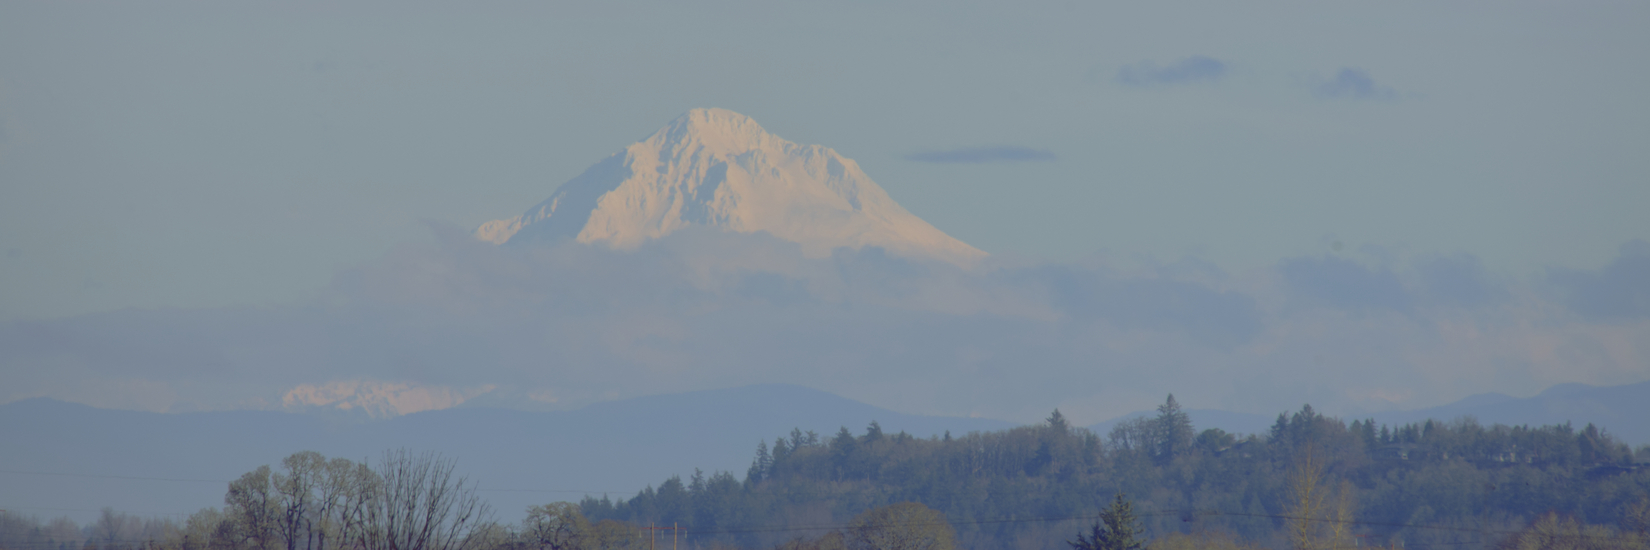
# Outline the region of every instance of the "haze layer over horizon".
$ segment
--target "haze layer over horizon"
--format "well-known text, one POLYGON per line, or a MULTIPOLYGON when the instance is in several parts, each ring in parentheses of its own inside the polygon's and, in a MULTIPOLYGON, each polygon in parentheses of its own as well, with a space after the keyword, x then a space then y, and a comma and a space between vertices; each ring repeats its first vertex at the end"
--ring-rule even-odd
POLYGON ((327 284, 337 271, 383 255, 397 244, 426 239, 421 219, 469 228, 544 198, 559 184, 692 107, 721 107, 748 114, 792 141, 827 145, 854 159, 904 207, 948 234, 990 253, 1067 261, 1098 253, 1114 262, 1171 262, 1188 255, 1235 272, 1273 265, 1282 258, 1373 245, 1399 256, 1472 254, 1498 277, 1525 281, 1552 267, 1595 269, 1608 264, 1624 241, 1650 238, 1650 223, 1638 210, 1650 201, 1650 114, 1639 99, 1650 92, 1650 74, 1639 61, 1650 7, 1638 4, 1435 4, 1420 2, 1357 6, 1233 6, 1215 2, 1127 7, 1051 4, 950 9, 944 4, 840 5, 655 4, 641 11, 602 3, 498 4, 476 9, 437 4, 292 2, 273 5, 15 3, 0 11, 0 319, 37 319, 130 308, 286 304, 327 284))
POLYGON ((1650 108, 1647 5, 1385 3, 1377 6, 1235 6, 1217 3, 1136 6, 748 5, 499 4, 478 9, 431 4, 298 2, 268 5, 10 3, 0 7, 0 346, 6 401, 40 394, 146 410, 281 407, 352 387, 411 394, 433 406, 512 387, 514 402, 561 407, 652 392, 766 382, 802 383, 901 411, 1037 419, 1055 405, 1085 421, 1150 406, 1171 391, 1201 405, 1255 411, 1281 400, 1365 410, 1435 404, 1487 390, 1525 396, 1556 382, 1612 384, 1650 380, 1650 215, 1650 108), (561 185, 690 108, 737 110, 791 141, 837 150, 918 220, 992 256, 976 270, 934 266, 862 247, 822 256, 764 236, 685 231, 623 253, 564 245, 528 252, 480 247, 467 232, 545 199, 561 185))

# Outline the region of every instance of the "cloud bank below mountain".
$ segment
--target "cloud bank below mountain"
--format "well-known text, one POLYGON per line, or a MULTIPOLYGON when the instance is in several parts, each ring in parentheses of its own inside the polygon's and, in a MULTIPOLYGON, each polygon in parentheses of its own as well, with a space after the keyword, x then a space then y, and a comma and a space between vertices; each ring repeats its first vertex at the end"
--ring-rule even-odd
POLYGON ((436 228, 440 238, 341 273, 313 300, 283 308, 126 311, 0 326, 1 401, 46 396, 108 407, 169 411, 236 408, 361 407, 381 416, 455 405, 557 410, 633 396, 764 383, 802 384, 904 412, 1034 421, 1055 407, 1084 422, 1155 406, 1168 391, 1196 407, 1267 413, 1309 402, 1329 412, 1349 414, 1435 405, 1487 390, 1526 396, 1558 382, 1617 384, 1650 379, 1650 324, 1635 308, 1600 316, 1587 297, 1632 280, 1617 273, 1637 269, 1642 242, 1626 245, 1618 262, 1599 271, 1557 270, 1545 280, 1520 283, 1495 279, 1470 255, 1420 258, 1397 264, 1339 254, 1284 259, 1268 269, 1233 274, 1192 258, 1123 269, 1099 256, 1065 264, 992 259, 974 268, 896 257, 873 247, 810 258, 797 245, 761 233, 741 234, 689 228, 625 252, 571 242, 532 247, 498 247, 451 228, 436 228))

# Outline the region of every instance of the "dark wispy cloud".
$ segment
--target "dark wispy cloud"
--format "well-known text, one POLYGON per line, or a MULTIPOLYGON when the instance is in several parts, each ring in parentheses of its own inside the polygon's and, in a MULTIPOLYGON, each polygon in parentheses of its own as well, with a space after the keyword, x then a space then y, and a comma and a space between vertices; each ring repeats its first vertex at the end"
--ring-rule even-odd
POLYGON ((1567 305, 1575 312, 1591 319, 1609 321, 1639 321, 1650 319, 1650 242, 1635 239, 1621 246, 1618 257, 1609 264, 1597 270, 1552 269, 1549 273, 1549 279, 1561 292, 1567 305))
POLYGON ((904 156, 905 160, 918 162, 937 163, 987 163, 1049 161, 1057 160, 1057 156, 1049 150, 1015 146, 987 146, 915 153, 904 156))
MULTIPOLYGON (((1414 258, 1405 273, 1380 265, 1369 265, 1345 256, 1333 255, 1291 258, 1279 262, 1275 269, 1297 299, 1346 311, 1368 311, 1385 310, 1413 314, 1419 309, 1494 307, 1511 299, 1512 295, 1504 284, 1493 279, 1478 257, 1461 253, 1455 255, 1414 258)), ((1399 263, 1399 257, 1379 247, 1360 247, 1361 254, 1378 258, 1377 264, 1399 263)))
POLYGON ((1133 87, 1145 87, 1175 85, 1215 81, 1223 77, 1227 70, 1226 63, 1210 57, 1198 55, 1184 58, 1165 66, 1160 66, 1152 61, 1144 61, 1124 66, 1117 72, 1116 81, 1121 84, 1133 87))
POLYGON ((1349 259, 1335 256, 1289 258, 1279 263, 1277 270, 1293 291, 1301 296, 1333 307, 1352 310, 1385 309, 1403 311, 1408 309, 1411 297, 1396 273, 1386 269, 1369 267, 1349 259))
POLYGON ((1393 88, 1379 84, 1365 70, 1343 66, 1334 77, 1316 84, 1314 92, 1318 97, 1328 99, 1383 100, 1392 100, 1398 98, 1398 93, 1393 88))
POLYGON ((1461 253, 1449 256, 1438 256, 1417 261, 1415 266, 1422 299, 1427 303, 1465 307, 1489 306, 1505 302, 1512 297, 1505 285, 1494 280, 1479 258, 1461 253))
POLYGON ((1016 275, 1022 283, 1035 281, 1049 290, 1052 306, 1074 319, 1087 320, 1103 320, 1121 328, 1179 332, 1201 344, 1219 348, 1232 348, 1252 341, 1263 329, 1262 315, 1255 299, 1248 294, 1214 288, 1204 284, 1162 276, 1116 277, 1070 265, 1049 265, 1023 271, 1016 275))

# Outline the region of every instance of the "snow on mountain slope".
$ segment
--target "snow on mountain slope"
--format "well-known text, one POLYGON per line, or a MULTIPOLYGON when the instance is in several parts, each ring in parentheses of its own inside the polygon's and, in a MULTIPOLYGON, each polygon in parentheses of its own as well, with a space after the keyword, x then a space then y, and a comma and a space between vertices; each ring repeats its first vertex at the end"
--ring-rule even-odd
POLYGON ((827 257, 833 248, 876 246, 898 256, 936 259, 966 266, 986 254, 946 234, 899 206, 851 160, 820 145, 798 145, 768 133, 749 117, 723 109, 694 109, 645 139, 595 165, 560 187, 551 197, 517 217, 489 222, 476 229, 476 238, 498 244, 550 242, 571 238, 583 243, 602 243, 625 250, 695 224, 746 233, 763 231, 799 245, 811 257, 827 257))
POLYGON ((301 411, 313 409, 323 409, 345 412, 356 412, 372 418, 389 418, 421 411, 438 410, 454 407, 470 399, 497 389, 492 385, 463 389, 440 386, 431 386, 399 382, 383 382, 371 380, 336 380, 322 385, 301 384, 288 391, 282 398, 283 408, 289 411, 301 411))

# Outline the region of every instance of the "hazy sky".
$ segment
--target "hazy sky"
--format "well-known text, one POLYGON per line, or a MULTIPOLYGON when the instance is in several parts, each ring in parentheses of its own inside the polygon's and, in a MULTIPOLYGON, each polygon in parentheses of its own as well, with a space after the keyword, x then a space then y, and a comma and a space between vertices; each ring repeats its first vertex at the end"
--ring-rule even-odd
POLYGON ((1036 420, 1057 404, 1085 422, 1151 406, 1172 390, 1193 406, 1267 412, 1278 403, 1339 399, 1350 412, 1436 404, 1485 390, 1527 395, 1556 382, 1627 383, 1650 377, 1650 63, 1650 4, 1525 2, 1235 3, 1010 3, 796 2, 421 4, 405 2, 0 2, 0 353, 0 401, 43 395, 152 411, 273 405, 285 388, 359 378, 422 384, 468 396, 494 384, 561 397, 563 406, 638 394, 766 382, 802 383, 904 411, 1036 420), (819 264, 770 243, 688 236, 630 256, 563 250, 523 258, 476 250, 455 235, 536 204, 573 176, 695 107, 731 108, 792 142, 824 144, 855 160, 906 209, 995 257, 990 271, 952 274, 851 253, 819 264), (695 281, 631 270, 693 273, 691 253, 771 247, 774 260, 755 275, 731 267, 695 281), (725 305, 720 317, 701 319, 658 288, 725 305), (601 308, 572 296, 582 291, 609 297, 601 308), (518 309, 517 295, 550 309, 518 309))
POLYGON ((468 227, 518 213, 579 172, 693 107, 729 107, 792 141, 825 144, 856 160, 905 207, 949 233, 989 252, 1066 260, 1103 250, 1117 257, 1196 255, 1232 269, 1269 264, 1285 256, 1324 251, 1336 240, 1419 253, 1472 253, 1506 276, 1527 277, 1545 265, 1598 268, 1629 238, 1650 238, 1650 68, 1650 5, 1643 3, 1384 2, 1371 4, 1093 3, 818 2, 622 3, 543 2, 413 6, 408 3, 6 2, 0 5, 0 319, 55 317, 120 308, 284 303, 324 285, 338 270, 382 255, 397 243, 428 238, 419 219, 468 227))

